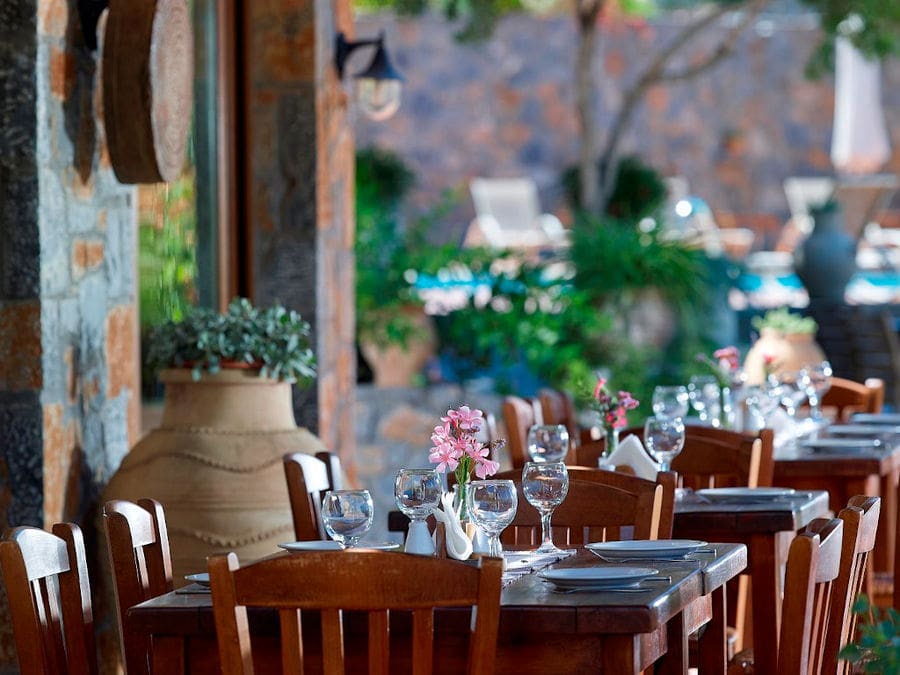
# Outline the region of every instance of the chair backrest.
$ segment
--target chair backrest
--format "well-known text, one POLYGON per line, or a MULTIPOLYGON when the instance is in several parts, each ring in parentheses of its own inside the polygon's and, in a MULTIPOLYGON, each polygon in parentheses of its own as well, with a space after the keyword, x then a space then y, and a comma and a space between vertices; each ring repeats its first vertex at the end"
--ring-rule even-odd
MULTIPOLYGON (((685 444, 680 454, 672 460, 672 470, 677 473, 684 486, 696 489, 711 487, 752 487, 771 486, 774 472, 774 432, 770 429, 763 429, 757 434, 753 434, 696 425, 685 425, 685 444)), ((635 427, 622 432, 623 436, 634 433, 643 440, 643 428, 635 427)))
POLYGON ((574 401, 568 393, 559 390, 543 388, 538 391, 538 397, 541 407, 542 415, 544 424, 562 424, 566 426, 570 439, 570 443, 573 448, 578 440, 580 432, 576 416, 574 401))
POLYGON ((509 248, 551 245, 562 233, 562 228, 555 216, 550 219, 551 223, 545 223, 542 217, 537 188, 533 180, 529 178, 473 178, 470 183, 470 190, 482 235, 488 244, 497 248, 509 248))
POLYGON ((98 673, 90 591, 83 535, 75 524, 60 523, 53 526, 53 534, 34 527, 20 527, 7 531, 0 543, 0 562, 11 614, 20 672, 24 675, 93 674, 98 673))
POLYGON ((832 376, 830 389, 822 396, 822 407, 836 410, 835 419, 842 421, 848 419, 851 413, 857 412, 868 413, 880 413, 883 407, 884 399, 884 381, 877 378, 869 378, 863 383, 832 376))
MULTIPOLYGON (((778 675, 816 675, 821 673, 825 636, 828 624, 833 583, 839 574, 841 557, 843 522, 839 519, 815 519, 804 531, 796 536, 791 543, 786 566, 781 628, 778 650, 778 675)), ((773 648, 775 645, 755 645, 755 649, 773 648)))
POLYGON ((145 636, 128 632, 124 620, 129 608, 154 597, 165 594, 173 589, 172 565, 167 530, 163 508, 159 502, 151 499, 142 499, 136 503, 120 500, 109 501, 103 507, 103 517, 114 583, 118 624, 123 660, 129 675, 150 674, 150 645, 145 636))
POLYGON ((314 456, 304 453, 292 453, 284 455, 283 462, 296 539, 300 541, 323 539, 327 539, 321 517, 321 504, 326 491, 341 488, 335 485, 335 480, 342 482, 340 460, 334 453, 320 452, 314 456))
POLYGON ((661 487, 660 517, 657 525, 652 528, 660 539, 667 539, 672 537, 674 518, 675 492, 677 484, 677 475, 673 472, 658 472, 656 482, 637 477, 632 473, 627 473, 619 469, 612 471, 586 466, 571 465, 567 467, 570 480, 579 480, 602 483, 633 494, 656 492, 657 486, 661 487))
POLYGON ((848 643, 854 634, 858 618, 851 608, 862 590, 870 554, 874 547, 880 511, 881 498, 859 495, 851 498, 847 506, 838 514, 843 523, 843 540, 839 575, 834 583, 831 608, 823 658, 823 672, 847 675, 852 671, 850 661, 838 661, 839 650, 848 643))
MULTIPOLYGON (((568 492, 565 499, 552 515, 553 534, 556 545, 581 545, 589 542, 618 540, 623 538, 623 531, 631 530, 633 539, 656 539, 661 515, 662 487, 657 485, 654 490, 634 493, 598 482, 570 479, 568 492)), ((532 546, 539 542, 541 531, 540 513, 528 503, 523 494, 521 476, 514 472, 505 472, 500 476, 514 481, 518 491, 518 507, 513 523, 502 533, 501 540, 507 544, 532 546)))
POLYGON ((512 467, 521 469, 529 459, 527 448, 527 440, 529 429, 535 424, 543 424, 543 416, 539 401, 515 396, 506 396, 503 401, 502 408, 502 415, 507 435, 507 445, 512 467))
POLYGON ((321 610, 322 659, 325 675, 362 671, 361 664, 346 664, 342 640, 341 609, 369 612, 368 672, 389 673, 389 609, 412 610, 412 669, 414 674, 432 673, 434 607, 478 607, 470 636, 468 674, 493 674, 498 630, 502 566, 500 558, 482 558, 478 568, 453 560, 379 551, 351 550, 288 555, 265 559, 241 568, 234 553, 209 558, 213 607, 223 675, 245 675, 253 672, 246 608, 253 605, 278 609, 281 624, 283 672, 302 673, 304 654, 314 653, 311 645, 301 644, 300 609, 321 610))

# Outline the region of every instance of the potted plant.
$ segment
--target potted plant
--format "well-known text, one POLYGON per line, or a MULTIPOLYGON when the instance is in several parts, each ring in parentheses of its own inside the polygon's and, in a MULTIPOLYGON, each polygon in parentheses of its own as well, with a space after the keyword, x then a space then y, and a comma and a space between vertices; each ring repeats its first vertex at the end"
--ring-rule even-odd
POLYGON ((166 508, 175 578, 204 569, 206 556, 225 549, 237 551, 241 557, 254 558, 268 554, 278 542, 293 538, 293 528, 281 457, 288 452, 315 452, 326 449, 314 434, 296 425, 293 413, 291 383, 309 384, 315 375, 309 325, 299 315, 280 306, 258 309, 245 299, 235 299, 224 313, 202 308, 189 308, 180 322, 167 322, 151 333, 149 351, 152 362, 160 368, 165 394, 161 425, 142 438, 126 456, 106 487, 104 500, 155 497, 166 508))
POLYGON ((821 363, 825 359, 825 355, 814 339, 817 325, 814 319, 791 312, 788 308, 777 308, 751 320, 752 325, 759 333, 759 337, 748 352, 743 365, 747 383, 752 384, 763 384, 767 374, 799 370, 806 365, 821 363))

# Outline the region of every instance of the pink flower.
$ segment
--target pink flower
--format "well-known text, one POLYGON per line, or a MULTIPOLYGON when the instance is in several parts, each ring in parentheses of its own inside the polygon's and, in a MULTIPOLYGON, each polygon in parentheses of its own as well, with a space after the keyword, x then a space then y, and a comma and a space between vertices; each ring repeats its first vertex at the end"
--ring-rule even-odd
POLYGON ((718 360, 720 366, 729 371, 737 371, 740 367, 740 355, 738 349, 733 346, 729 346, 717 350, 713 353, 713 357, 718 360))
POLYGON ((599 401, 601 397, 604 392, 606 382, 605 378, 600 377, 598 380, 594 389, 593 398, 599 401))
POLYGON ((484 479, 491 475, 495 474, 499 469, 499 463, 491 460, 485 457, 476 459, 475 464, 475 473, 478 478, 484 479))
POLYGON ((455 471, 459 463, 459 455, 453 446, 449 443, 441 443, 433 448, 429 456, 429 461, 437 464, 436 469, 438 472, 455 471))
POLYGON ((448 419, 455 423, 460 430, 477 432, 481 428, 483 420, 483 412, 478 409, 471 409, 464 404, 457 409, 448 410, 447 418, 441 418, 444 420, 448 419))

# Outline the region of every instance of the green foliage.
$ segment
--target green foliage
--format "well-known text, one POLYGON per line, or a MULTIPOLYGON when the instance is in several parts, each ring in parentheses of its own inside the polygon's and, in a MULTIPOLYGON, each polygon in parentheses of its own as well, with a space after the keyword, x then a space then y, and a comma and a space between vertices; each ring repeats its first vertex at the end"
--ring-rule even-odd
POLYGON ((187 172, 170 184, 156 186, 157 199, 161 201, 163 209, 158 222, 143 212, 139 226, 139 273, 140 325, 144 329, 160 324, 169 319, 179 320, 195 301, 196 255, 196 214, 194 192, 194 177, 192 172, 187 172))
POLYGON ((859 672, 888 675, 900 672, 900 618, 900 614, 893 607, 879 612, 877 607, 873 606, 865 595, 860 595, 852 610, 863 618, 859 625, 859 641, 848 645, 841 650, 840 658, 863 668, 853 672, 859 672))
POLYGON ((194 379, 198 379, 204 370, 217 373, 224 362, 242 363, 260 369, 260 376, 307 384, 315 377, 315 358, 310 345, 310 326, 297 312, 287 310, 278 303, 266 309, 254 308, 248 299, 237 298, 232 301, 224 314, 208 308, 194 307, 188 309, 181 321, 168 321, 153 329, 149 336, 148 361, 153 368, 179 367, 191 367, 194 379))
POLYGON ((785 307, 768 311, 765 315, 754 317, 751 321, 753 327, 758 331, 765 329, 771 329, 782 334, 814 334, 817 329, 817 323, 813 318, 800 315, 792 312, 785 307))
MULTIPOLYGON (((616 181, 606 207, 607 214, 616 218, 635 222, 644 217, 655 215, 663 205, 667 196, 667 188, 660 174, 652 167, 644 163, 639 157, 622 157, 617 166, 616 181)), ((564 170, 561 177, 561 182, 569 203, 574 206, 581 204, 580 193, 579 168, 574 165, 564 170)))

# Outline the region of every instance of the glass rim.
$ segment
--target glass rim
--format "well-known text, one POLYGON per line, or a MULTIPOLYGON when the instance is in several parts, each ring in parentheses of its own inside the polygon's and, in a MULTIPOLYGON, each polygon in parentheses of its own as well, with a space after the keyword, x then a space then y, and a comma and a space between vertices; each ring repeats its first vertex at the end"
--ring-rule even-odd
POLYGON ((343 489, 339 490, 329 490, 325 492, 324 496, 326 497, 330 495, 341 496, 351 494, 362 494, 364 493, 370 497, 371 497, 371 492, 367 489, 343 489))
MULTIPOLYGON (((523 470, 530 465, 545 467, 557 465, 561 465, 565 468, 568 466, 564 460, 550 461, 540 461, 528 460, 523 466, 523 470)), ((502 479, 496 479, 499 480, 504 480, 502 479)))
POLYGON ((482 480, 468 481, 467 484, 469 487, 473 486, 477 484, 482 485, 490 485, 511 484, 515 487, 515 481, 511 479, 480 479, 482 480))
POLYGON ((432 473, 439 476, 440 474, 435 467, 402 467, 396 471, 398 476, 403 472, 412 473, 432 473))
POLYGON ((553 430, 565 432, 568 435, 568 429, 565 424, 559 423, 561 424, 534 424, 529 427, 529 433, 533 430, 540 429, 553 430))

